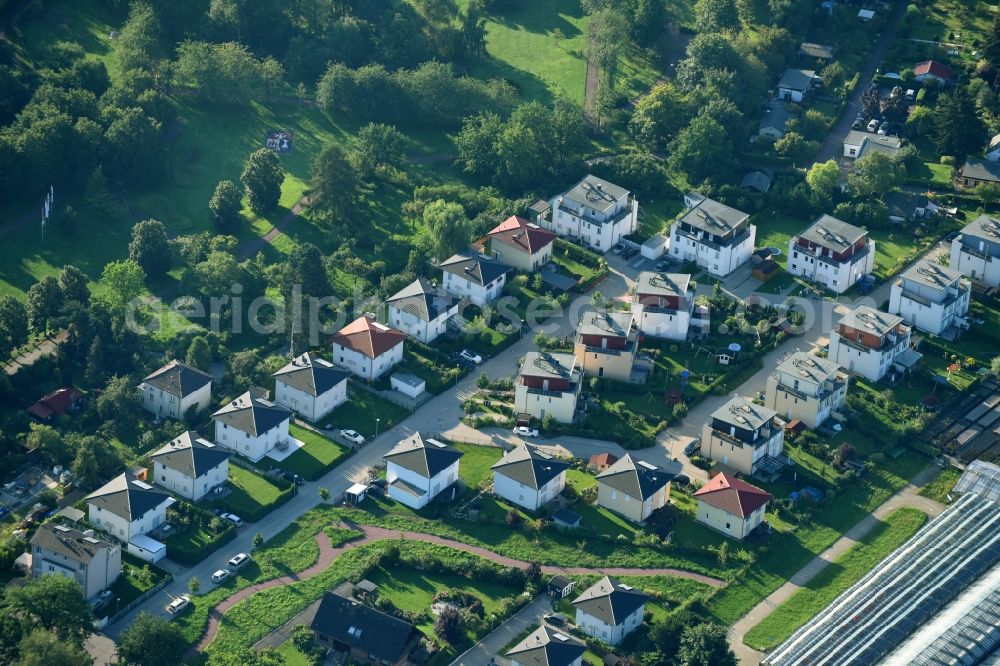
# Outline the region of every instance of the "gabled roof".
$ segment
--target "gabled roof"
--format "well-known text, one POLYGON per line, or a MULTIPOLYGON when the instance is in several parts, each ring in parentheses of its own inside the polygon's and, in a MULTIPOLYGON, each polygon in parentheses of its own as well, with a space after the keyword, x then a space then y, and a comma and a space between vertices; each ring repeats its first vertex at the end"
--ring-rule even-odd
POLYGON ((617 455, 607 452, 601 452, 603 453, 593 454, 589 459, 589 464, 595 466, 610 466, 619 460, 617 455))
POLYGON ((690 287, 691 275, 683 273, 661 273, 650 271, 641 271, 637 277, 635 291, 636 297, 647 295, 654 296, 684 297, 688 294, 690 287))
POLYGON ((598 481, 630 497, 643 502, 665 487, 673 479, 673 475, 647 462, 634 460, 629 453, 596 476, 598 481))
POLYGON ((314 397, 320 396, 347 380, 351 373, 337 368, 327 361, 310 353, 306 352, 293 360, 272 375, 278 381, 314 397))
POLYGON ((400 311, 408 313, 428 322, 435 319, 458 303, 458 299, 436 289, 430 282, 423 278, 418 279, 387 299, 386 303, 400 311))
POLYGON ((557 235, 553 232, 544 229, 524 218, 517 216, 512 216, 486 234, 492 239, 522 250, 530 254, 538 253, 553 242, 557 235))
POLYGON ((755 189, 765 194, 771 187, 771 177, 762 171, 756 170, 748 173, 741 179, 741 187, 755 189))
POLYGON ((693 495, 700 500, 729 514, 745 518, 772 499, 770 494, 759 488, 726 473, 719 473, 693 495))
POLYGON ((831 46, 807 42, 803 42, 799 48, 799 54, 808 57, 820 59, 832 59, 834 56, 835 48, 831 46))
POLYGON ((980 159, 975 159, 971 158, 966 161, 961 170, 961 177, 994 182, 1000 182, 1000 162, 993 162, 980 159))
POLYGON ((203 439, 195 431, 187 431, 150 455, 150 462, 155 461, 170 469, 177 471, 189 478, 195 479, 202 476, 206 473, 231 457, 231 452, 226 448, 216 446, 203 439))
POLYGON ((197 369, 180 362, 175 359, 143 379, 143 383, 148 384, 178 398, 185 398, 213 381, 211 376, 197 369))
POLYGON ((421 636, 421 632, 412 624, 355 601, 346 599, 331 592, 325 592, 309 627, 315 631, 367 654, 373 655, 386 663, 396 663, 404 656, 411 641, 421 636))
POLYGON ((840 252, 849 248, 857 242, 869 234, 866 230, 845 222, 828 214, 824 214, 819 217, 808 227, 796 236, 800 237, 836 252, 840 252))
POLYGON ((746 430, 755 430, 774 419, 777 412, 769 408, 755 404, 747 398, 742 396, 735 396, 712 413, 712 419, 746 430))
POLYGON ((405 333, 379 323, 373 319, 366 316, 362 316, 344 327, 333 337, 333 343, 362 354, 370 358, 376 358, 403 343, 406 337, 405 333))
POLYGON ((622 584, 615 579, 605 575, 601 580, 580 594, 572 603, 576 607, 591 616, 611 626, 617 626, 645 604, 649 597, 644 593, 622 584))
POLYGON ((386 460, 429 479, 446 469, 463 456, 461 452, 436 440, 431 439, 425 440, 418 432, 400 442, 382 458, 386 460))
POLYGON ((561 195, 581 206, 585 206, 601 213, 605 213, 611 210, 619 200, 627 196, 630 192, 624 188, 592 175, 588 174, 572 188, 561 195))
POLYGON ((773 102, 768 109, 759 124, 759 129, 772 128, 783 132, 789 119, 791 118, 791 114, 788 110, 785 104, 778 102, 773 102))
POLYGON ((578 334, 583 335, 593 335, 626 338, 630 335, 633 327, 634 315, 630 312, 599 312, 589 311, 582 316, 578 328, 578 334))
POLYGON ((928 60, 916 64, 914 68, 914 75, 917 76, 929 74, 943 80, 950 80, 952 77, 952 70, 947 66, 939 62, 932 60, 928 60))
POLYGON ((468 280, 480 286, 491 283, 511 270, 508 267, 496 261, 480 256, 471 256, 456 254, 440 264, 438 268, 468 280))
POLYGON ((70 561, 87 564, 102 550, 112 548, 113 544, 95 537, 89 536, 78 530, 53 523, 46 523, 38 527, 30 541, 32 545, 54 552, 65 557, 70 561))
POLYGON ((570 466, 568 462, 558 459, 527 444, 522 444, 507 453, 497 462, 491 468, 494 472, 516 481, 525 486, 537 490, 558 476, 570 466))
POLYGON ((123 473, 86 497, 85 501, 122 518, 130 522, 139 519, 148 512, 164 504, 170 505, 174 500, 168 493, 127 474, 123 473))
POLYGON ((291 411, 282 406, 263 398, 259 390, 251 389, 212 414, 213 419, 224 423, 231 427, 255 437, 263 434, 278 426, 283 422, 289 420, 291 416, 291 411))
POLYGON ((505 654, 524 666, 568 666, 581 657, 586 651, 586 645, 577 639, 551 628, 544 624, 505 654))
POLYGON ((52 416, 64 414, 71 406, 83 397, 83 394, 71 387, 62 387, 47 394, 30 406, 27 410, 29 413, 41 420, 46 420, 52 416))
POLYGON ((791 68, 785 70, 778 84, 780 88, 803 92, 808 91, 816 75, 814 70, 807 70, 791 68))

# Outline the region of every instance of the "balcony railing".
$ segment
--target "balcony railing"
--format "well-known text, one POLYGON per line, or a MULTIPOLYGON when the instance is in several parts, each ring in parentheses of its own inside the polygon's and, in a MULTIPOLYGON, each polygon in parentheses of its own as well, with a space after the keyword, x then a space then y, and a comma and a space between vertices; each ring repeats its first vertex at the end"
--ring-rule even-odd
POLYGON ((631 200, 627 199, 625 205, 618 211, 604 220, 600 220, 581 211, 575 210, 563 204, 558 205, 558 208, 572 216, 580 219, 590 224, 599 226, 606 224, 615 224, 631 214, 632 210, 631 200))

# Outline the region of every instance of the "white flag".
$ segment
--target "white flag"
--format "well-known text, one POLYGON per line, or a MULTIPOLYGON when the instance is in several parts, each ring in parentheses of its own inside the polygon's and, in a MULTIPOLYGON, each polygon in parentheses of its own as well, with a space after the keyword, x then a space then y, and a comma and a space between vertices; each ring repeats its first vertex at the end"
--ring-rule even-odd
POLYGON ((49 198, 50 196, 50 203, 54 203, 54 186, 50 185, 49 198))

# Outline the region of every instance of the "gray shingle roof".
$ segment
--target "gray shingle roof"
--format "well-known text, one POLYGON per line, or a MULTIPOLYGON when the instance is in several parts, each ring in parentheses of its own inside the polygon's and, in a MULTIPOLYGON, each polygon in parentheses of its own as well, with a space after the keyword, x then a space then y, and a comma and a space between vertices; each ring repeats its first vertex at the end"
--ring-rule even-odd
POLYGON ((212 415, 215 420, 220 421, 240 431, 245 432, 255 437, 267 432, 281 423, 290 419, 291 413, 288 409, 262 398, 254 390, 250 390, 223 407, 212 415))
POLYGON ((491 467, 493 471, 518 482, 527 487, 538 490, 571 466, 568 462, 558 459, 527 444, 523 444, 516 447, 505 455, 491 467))
POLYGON ((815 77, 815 71, 791 68, 785 70, 779 82, 779 87, 802 92, 808 91, 815 77))
POLYGON ((226 448, 213 445, 200 437, 197 432, 187 431, 150 455, 150 461, 157 461, 165 467, 175 470, 190 478, 195 479, 203 475, 231 457, 231 453, 226 448))
POLYGON ((418 279, 387 299, 386 303, 401 311, 414 315, 424 321, 431 321, 457 303, 458 299, 446 294, 440 293, 430 282, 423 278, 418 279))
POLYGON ((765 194, 771 187, 771 178, 765 173, 761 171, 753 171, 746 174, 741 181, 741 187, 755 189, 765 194))
POLYGON ((644 501, 665 487, 672 480, 673 475, 649 463, 634 460, 629 453, 596 476, 597 482, 602 483, 639 501, 644 501))
POLYGON ((211 376, 176 360, 172 361, 144 378, 143 382, 179 398, 184 398, 212 382, 211 376))
POLYGON ((90 562, 101 550, 112 548, 112 544, 95 537, 88 536, 78 530, 52 523, 47 523, 40 526, 32 537, 30 543, 35 546, 60 554, 73 561, 86 564, 90 562))
POLYGON ((471 256, 456 254, 440 264, 438 268, 468 280, 481 286, 488 284, 510 271, 510 268, 496 261, 479 256, 471 256))
POLYGON ((385 662, 394 664, 402 658, 410 642, 418 636, 422 635, 413 624, 327 591, 322 598, 310 625, 313 630, 335 639, 339 643, 348 645, 364 653, 374 655, 385 662))
POLYGON ((774 102, 765 113, 759 124, 759 129, 771 128, 783 132, 789 119, 791 118, 791 114, 788 110, 785 104, 774 102))
POLYGON ((1000 182, 1000 162, 993 162, 977 159, 968 159, 962 168, 961 173, 962 177, 995 182, 1000 182))
POLYGON ((578 327, 578 333, 582 335, 595 335, 628 338, 633 326, 634 316, 631 312, 591 312, 584 313, 578 327))
POLYGON ((583 592, 572 602, 575 607, 611 626, 619 625, 634 612, 645 604, 649 597, 644 593, 622 584, 613 578, 606 576, 583 592))
POLYGON ((585 644, 575 638, 546 626, 543 625, 505 654, 525 666, 568 666, 581 657, 586 650, 585 644))
POLYGON ((422 435, 418 432, 400 442, 391 450, 383 456, 384 459, 429 479, 447 468, 463 456, 461 452, 436 440, 424 440, 422 435))
POLYGON ((845 222, 827 214, 823 214, 818 218, 807 228, 797 236, 837 252, 845 250, 869 233, 866 230, 845 222))
POLYGON ((314 397, 322 395, 348 379, 351 373, 339 369, 323 359, 306 352, 295 359, 272 375, 276 380, 314 397))
POLYGON ((742 396, 735 396, 712 413, 712 418, 739 428, 749 430, 756 430, 776 417, 777 412, 769 408, 758 405, 747 398, 742 396))
POLYGON ((565 198, 602 213, 606 213, 612 209, 618 200, 628 195, 629 191, 605 180, 588 174, 572 188, 561 195, 565 198))
POLYGON ((96 491, 86 497, 85 501, 122 518, 128 521, 137 520, 150 511, 167 502, 172 503, 173 499, 169 494, 129 475, 123 473, 113 479, 96 491))

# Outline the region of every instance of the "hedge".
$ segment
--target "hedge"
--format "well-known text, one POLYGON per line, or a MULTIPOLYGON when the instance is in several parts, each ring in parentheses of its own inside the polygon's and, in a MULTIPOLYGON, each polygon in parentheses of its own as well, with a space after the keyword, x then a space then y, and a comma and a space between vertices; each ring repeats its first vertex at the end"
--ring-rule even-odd
POLYGON ((234 539, 237 533, 235 528, 231 525, 220 534, 216 535, 208 542, 200 546, 190 547, 185 543, 180 542, 176 543, 167 538, 166 542, 168 553, 170 559, 184 565, 193 565, 203 561, 206 557, 234 539))

